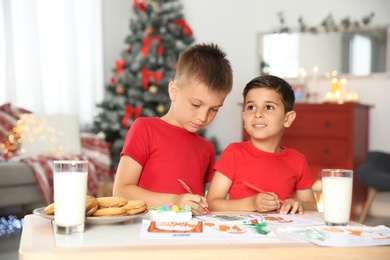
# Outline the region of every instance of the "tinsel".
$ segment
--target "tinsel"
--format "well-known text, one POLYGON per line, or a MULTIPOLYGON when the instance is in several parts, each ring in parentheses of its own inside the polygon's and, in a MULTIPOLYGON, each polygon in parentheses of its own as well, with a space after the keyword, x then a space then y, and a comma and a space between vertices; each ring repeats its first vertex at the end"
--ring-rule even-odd
POLYGON ((24 219, 19 219, 14 215, 9 215, 8 218, 2 217, 0 219, 0 237, 5 236, 9 236, 13 234, 19 233, 22 229, 23 227, 24 219))

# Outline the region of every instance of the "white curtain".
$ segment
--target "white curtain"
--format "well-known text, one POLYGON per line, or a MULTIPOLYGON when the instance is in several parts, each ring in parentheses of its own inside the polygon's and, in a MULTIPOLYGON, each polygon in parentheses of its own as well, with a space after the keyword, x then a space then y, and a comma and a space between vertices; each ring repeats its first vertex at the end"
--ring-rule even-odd
POLYGON ((102 100, 104 91, 102 37, 102 23, 101 0, 0 0, 0 105, 7 102, 30 110, 39 114, 64 113, 78 113, 82 127, 92 125, 96 104, 102 100))

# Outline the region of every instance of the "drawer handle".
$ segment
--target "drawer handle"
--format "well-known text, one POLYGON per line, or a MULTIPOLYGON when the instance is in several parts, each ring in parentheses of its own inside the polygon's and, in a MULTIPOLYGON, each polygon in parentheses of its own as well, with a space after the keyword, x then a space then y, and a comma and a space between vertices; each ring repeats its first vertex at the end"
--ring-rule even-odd
POLYGON ((330 151, 329 148, 324 148, 323 151, 324 154, 329 154, 330 151))
POLYGON ((325 127, 329 127, 331 124, 331 122, 329 121, 325 121, 324 124, 325 127))

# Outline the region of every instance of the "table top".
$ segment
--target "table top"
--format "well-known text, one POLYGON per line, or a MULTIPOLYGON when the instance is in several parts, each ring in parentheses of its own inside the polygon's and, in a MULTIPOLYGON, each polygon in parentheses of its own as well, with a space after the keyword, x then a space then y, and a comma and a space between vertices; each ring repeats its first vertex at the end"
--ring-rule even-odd
MULTIPOLYGON (((256 258, 289 259, 327 259, 333 258, 342 259, 387 259, 390 254, 390 246, 360 247, 321 247, 308 242, 298 240, 279 234, 277 241, 270 239, 244 239, 240 242, 227 240, 222 238, 187 240, 183 241, 164 239, 140 239, 140 234, 142 219, 140 218, 128 221, 120 224, 104 225, 87 225, 84 233, 67 236, 56 235, 53 231, 52 221, 36 215, 27 215, 24 219, 24 225, 19 250, 19 260, 34 259, 70 259, 74 260, 81 259, 129 259, 167 259, 171 260, 179 258, 190 259, 252 259, 256 258)), ((315 220, 323 220, 322 212, 305 212, 304 217, 315 220)), ((360 225, 353 221, 350 225, 360 225)))

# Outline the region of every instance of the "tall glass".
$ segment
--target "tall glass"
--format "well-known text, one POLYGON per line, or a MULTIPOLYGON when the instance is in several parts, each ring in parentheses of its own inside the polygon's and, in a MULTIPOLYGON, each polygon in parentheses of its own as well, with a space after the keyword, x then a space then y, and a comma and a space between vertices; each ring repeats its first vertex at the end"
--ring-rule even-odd
POLYGON ((85 215, 85 209, 87 189, 88 161, 80 161, 64 160, 62 161, 53 161, 54 191, 54 216, 56 232, 60 234, 70 234, 84 231, 85 215))
POLYGON ((329 226, 345 226, 349 224, 352 196, 353 171, 345 169, 322 169, 322 182, 323 204, 323 208, 324 214, 325 224, 329 226))

